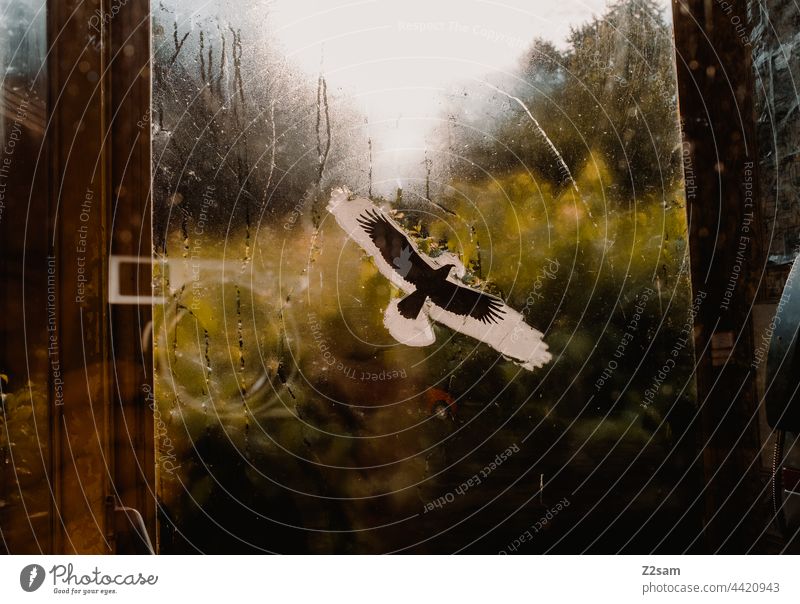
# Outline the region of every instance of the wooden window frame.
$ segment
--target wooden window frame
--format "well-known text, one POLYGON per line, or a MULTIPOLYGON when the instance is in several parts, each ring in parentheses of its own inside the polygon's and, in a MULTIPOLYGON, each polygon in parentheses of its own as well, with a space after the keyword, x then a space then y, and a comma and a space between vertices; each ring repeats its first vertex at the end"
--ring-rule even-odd
MULTIPOLYGON (((149 304, 109 296, 109 291, 125 291, 146 300, 151 294, 148 277, 129 277, 129 283, 109 283, 110 257, 132 257, 147 266, 151 259, 150 2, 128 2, 114 12, 114 0, 48 0, 49 83, 47 142, 50 191, 31 211, 47 217, 30 236, 43 243, 52 236, 58 271, 58 335, 64 373, 70 377, 62 404, 55 407, 56 388, 50 383, 53 492, 50 553, 130 553, 147 551, 147 533, 157 545, 157 508, 152 396, 152 351, 146 337, 151 315, 149 304), (77 262, 85 262, 92 286, 79 291, 74 275, 77 262), (89 228, 87 251, 76 251, 76 233, 89 228), (87 220, 81 210, 90 190, 92 197, 87 220)), ((695 179, 688 201, 692 288, 708 294, 695 319, 698 404, 701 410, 700 443, 705 483, 699 491, 705 526, 703 551, 743 552, 764 529, 764 510, 756 503, 765 478, 755 463, 759 447, 755 377, 750 368, 754 348, 751 313, 765 265, 763 240, 756 236, 734 292, 737 303, 721 309, 737 251, 734 242, 745 214, 750 211, 741 180, 748 164, 758 176, 752 100, 754 88, 749 48, 743 44, 739 33, 701 0, 673 0, 680 113, 695 179)), ((727 0, 742 19, 748 13, 745 1, 727 0)), ((42 319, 33 313, 31 326, 42 319)))
POLYGON ((138 257, 148 266, 151 258, 150 187, 150 2, 128 2, 123 6, 113 1, 49 0, 48 5, 50 120, 47 136, 51 182, 49 231, 55 235, 59 276, 59 342, 65 373, 74 377, 64 392, 64 404, 53 408, 53 552, 58 553, 146 553, 156 534, 155 462, 152 403, 152 349, 145 340, 152 313, 149 304, 151 285, 148 274, 129 274, 125 283, 114 283, 114 287, 142 297, 141 304, 109 299, 110 277, 123 278, 121 274, 109 274, 110 258, 117 256, 138 257), (80 290, 74 275, 77 264, 83 262, 91 283, 80 290), (88 227, 86 251, 75 246, 75 234, 88 227), (89 211, 84 205, 90 192, 92 197, 89 211), (75 377, 86 374, 83 384, 75 377))

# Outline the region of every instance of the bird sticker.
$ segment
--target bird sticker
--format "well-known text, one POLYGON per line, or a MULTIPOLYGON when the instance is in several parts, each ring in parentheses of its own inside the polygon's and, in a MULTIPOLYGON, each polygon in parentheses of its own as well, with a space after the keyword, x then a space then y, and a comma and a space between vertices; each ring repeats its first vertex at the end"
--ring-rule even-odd
POLYGON ((458 279, 466 273, 464 266, 453 254, 444 253, 434 259, 422 253, 396 222, 369 199, 354 197, 344 187, 333 190, 327 208, 347 235, 371 257, 381 274, 407 295, 391 300, 384 314, 384 326, 399 343, 411 346, 429 346, 436 340, 431 321, 443 324, 453 330, 483 342, 523 368, 530 370, 544 366, 552 359, 542 333, 526 323, 522 315, 499 298, 466 285, 458 279))

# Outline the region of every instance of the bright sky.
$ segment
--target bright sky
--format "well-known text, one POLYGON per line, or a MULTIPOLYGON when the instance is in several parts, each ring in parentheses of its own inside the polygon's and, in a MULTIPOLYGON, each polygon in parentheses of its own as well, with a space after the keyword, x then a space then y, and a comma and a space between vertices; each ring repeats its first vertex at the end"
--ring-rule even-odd
POLYGON ((399 179, 402 164, 418 163, 425 145, 425 138, 436 120, 444 119, 444 92, 454 84, 511 69, 534 38, 541 37, 563 47, 570 28, 604 12, 609 0, 276 0, 244 3, 233 0, 171 0, 180 13, 189 13, 192 21, 198 16, 217 14, 232 22, 250 25, 250 35, 272 36, 289 58, 314 81, 320 72, 322 58, 329 91, 346 93, 348 97, 357 99, 368 119, 374 147, 381 154, 380 163, 393 165, 399 179))
POLYGON ((377 91, 397 88, 436 87, 511 67, 537 35, 562 45, 571 27, 604 10, 607 0, 407 0, 275 0, 270 6, 272 29, 289 55, 311 74, 319 73, 321 57, 324 51, 324 70, 331 86, 370 94, 369 104, 408 114, 430 105, 424 94, 386 92, 375 97, 377 91))
POLYGON ((563 43, 571 26, 585 21, 605 8, 607 0, 405 0, 274 0, 270 6, 270 20, 284 47, 305 66, 317 70, 320 58, 320 46, 324 43, 326 60, 331 68, 343 68, 342 81, 363 85, 367 72, 378 76, 381 82, 391 82, 385 70, 365 69, 364 62, 395 60, 401 57, 446 57, 451 59, 447 72, 441 73, 439 64, 420 74, 418 70, 404 69, 398 76, 418 75, 429 81, 443 77, 463 77, 510 66, 535 36, 539 36, 559 44, 563 43))
POLYGON ((401 155, 417 155, 432 124, 427 118, 442 118, 442 93, 447 85, 511 68, 537 35, 563 46, 571 25, 577 25, 604 11, 607 0, 346 0, 274 0, 270 7, 271 30, 292 60, 311 75, 318 75, 322 56, 329 89, 341 89, 359 98, 369 118, 374 138, 383 150, 395 150, 394 163, 402 163, 401 155))

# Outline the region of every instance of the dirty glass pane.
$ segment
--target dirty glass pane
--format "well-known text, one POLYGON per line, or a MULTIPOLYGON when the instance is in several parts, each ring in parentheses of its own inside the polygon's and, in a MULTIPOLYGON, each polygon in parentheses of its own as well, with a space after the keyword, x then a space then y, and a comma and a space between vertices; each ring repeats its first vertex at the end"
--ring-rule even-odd
POLYGON ((154 6, 154 252, 157 268, 154 344, 161 552, 347 552, 684 551, 700 533, 695 470, 692 314, 704 297, 688 288, 686 205, 669 5, 655 0, 508 2, 239 2, 166 0, 154 6))
POLYGON ((790 265, 796 257, 800 240, 800 214, 796 202, 798 185, 797 145, 800 123, 795 117, 798 106, 796 86, 798 67, 793 58, 797 55, 800 41, 795 38, 796 29, 792 16, 795 6, 782 0, 752 0, 746 5, 752 32, 749 37, 744 37, 742 19, 733 13, 731 23, 742 40, 752 48, 755 99, 759 149, 758 150, 761 186, 761 202, 766 212, 764 223, 764 239, 769 245, 767 273, 767 294, 775 300, 779 297, 790 265))
POLYGON ((51 551, 50 430, 49 392, 54 393, 56 405, 63 398, 63 377, 56 338, 55 267, 41 208, 46 208, 47 175, 44 169, 44 139, 47 91, 45 3, 41 0, 0 0, 0 188, 0 272, 4 277, 0 294, 0 409, 0 552, 38 554, 51 551))

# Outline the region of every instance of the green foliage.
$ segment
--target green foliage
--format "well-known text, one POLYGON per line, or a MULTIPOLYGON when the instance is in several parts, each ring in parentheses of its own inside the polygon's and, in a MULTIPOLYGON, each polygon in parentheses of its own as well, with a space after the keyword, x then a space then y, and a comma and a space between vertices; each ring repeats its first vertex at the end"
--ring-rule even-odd
MULTIPOLYGON (((611 173, 609 197, 616 203, 645 194, 656 199, 663 190, 670 190, 680 175, 679 133, 676 127, 677 103, 671 32, 656 2, 652 0, 622 0, 610 7, 604 15, 572 30, 566 49, 560 50, 549 42, 537 38, 523 56, 516 73, 499 84, 519 97, 541 125, 570 167, 581 166, 593 155, 603 156, 611 173)), ((488 106, 501 104, 503 111, 488 110, 456 116, 466 127, 456 129, 456 147, 465 160, 457 168, 461 177, 482 178, 484 171, 494 174, 527 168, 558 185, 569 184, 544 138, 539 134, 522 108, 508 99, 495 95, 488 106)), ((478 87, 470 91, 476 95, 486 94, 478 87)))

